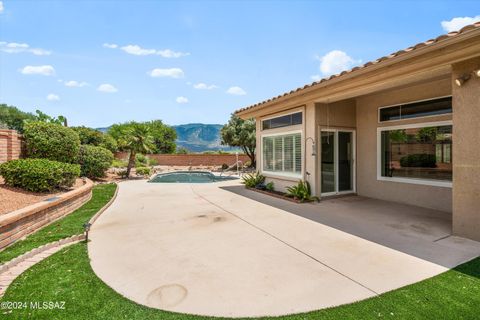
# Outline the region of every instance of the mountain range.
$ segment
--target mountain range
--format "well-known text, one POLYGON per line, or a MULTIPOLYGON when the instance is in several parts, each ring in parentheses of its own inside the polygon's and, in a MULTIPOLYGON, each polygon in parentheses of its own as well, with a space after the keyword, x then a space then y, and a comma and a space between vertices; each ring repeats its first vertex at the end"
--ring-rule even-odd
MULTIPOLYGON (((224 151, 233 151, 237 149, 222 145, 221 144, 221 140, 220 131, 223 125, 217 124, 212 124, 193 123, 189 124, 176 125, 172 126, 175 130, 177 134, 177 141, 176 139, 177 148, 184 148, 192 152, 217 151, 221 150, 224 151)), ((96 128, 100 131, 105 132, 109 129, 107 128, 96 128)))

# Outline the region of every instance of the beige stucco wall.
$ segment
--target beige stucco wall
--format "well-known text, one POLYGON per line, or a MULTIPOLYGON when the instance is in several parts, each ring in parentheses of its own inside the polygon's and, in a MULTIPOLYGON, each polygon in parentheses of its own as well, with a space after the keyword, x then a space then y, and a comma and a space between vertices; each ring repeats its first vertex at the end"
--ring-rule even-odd
MULTIPOLYGON (((397 182, 377 180, 377 128, 381 126, 398 125, 446 120, 451 120, 451 115, 395 121, 378 124, 378 107, 449 95, 451 94, 451 79, 442 79, 399 89, 387 91, 357 98, 356 104, 357 150, 356 156, 357 170, 357 193, 360 195, 392 201, 405 203, 450 212, 452 211, 452 189, 447 187, 439 187, 397 182)), ((454 146, 458 143, 454 138, 454 146)), ((454 163, 458 160, 454 158, 454 163)))
POLYGON ((356 128, 356 102, 354 99, 350 99, 328 104, 317 104, 317 124, 323 128, 329 127, 348 128, 356 128))
MULTIPOLYGON (((472 75, 471 79, 460 87, 453 85, 453 104, 454 108, 453 119, 454 124, 453 129, 453 137, 454 141, 453 148, 454 159, 453 164, 454 168, 453 185, 453 233, 459 235, 480 241, 480 149, 478 146, 480 138, 479 128, 480 120, 480 79, 472 75)), ((452 82, 461 75, 467 73, 480 69, 480 57, 469 61, 453 65, 452 82)))

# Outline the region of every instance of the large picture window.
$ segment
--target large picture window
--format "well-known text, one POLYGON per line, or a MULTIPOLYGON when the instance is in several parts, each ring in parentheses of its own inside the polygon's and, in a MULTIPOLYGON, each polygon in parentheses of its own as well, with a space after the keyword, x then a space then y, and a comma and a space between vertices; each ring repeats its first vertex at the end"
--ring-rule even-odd
POLYGON ((412 126, 395 128, 383 128, 379 129, 380 154, 380 176, 387 179, 418 179, 426 181, 448 182, 452 182, 452 124, 441 125, 429 124, 421 126, 417 125, 412 126))
POLYGON ((288 134, 269 136, 262 136, 263 167, 263 171, 281 173, 288 175, 300 175, 302 170, 301 133, 293 133, 292 134, 288 134))

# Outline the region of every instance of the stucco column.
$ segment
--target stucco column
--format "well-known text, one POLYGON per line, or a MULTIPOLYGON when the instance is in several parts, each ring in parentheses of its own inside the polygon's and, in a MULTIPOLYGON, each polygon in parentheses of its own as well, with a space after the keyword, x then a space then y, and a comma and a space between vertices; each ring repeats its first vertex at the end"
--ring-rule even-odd
POLYGON ((480 241, 480 78, 470 73, 480 68, 480 58, 476 58, 471 60, 459 63, 452 66, 453 123, 453 234, 480 241), (455 84, 455 79, 465 74, 470 74, 471 78, 460 87, 455 84))
POLYGON ((256 146, 255 150, 256 166, 256 171, 260 171, 259 172, 263 169, 259 166, 261 166, 261 159, 262 155, 261 142, 260 131, 261 133, 261 122, 258 116, 256 119, 255 117, 256 127, 256 146))
POLYGON ((312 195, 317 195, 318 197, 317 190, 318 190, 317 185, 317 163, 318 153, 316 149, 317 156, 312 156, 312 145, 318 146, 317 139, 316 109, 316 106, 314 102, 305 104, 304 139, 304 148, 305 166, 304 179, 308 181, 311 185, 312 195))

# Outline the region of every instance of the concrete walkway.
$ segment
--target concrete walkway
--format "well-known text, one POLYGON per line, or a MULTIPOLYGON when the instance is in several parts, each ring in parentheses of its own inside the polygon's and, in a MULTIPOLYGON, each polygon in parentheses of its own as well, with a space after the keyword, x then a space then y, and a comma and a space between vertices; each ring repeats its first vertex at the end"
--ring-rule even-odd
MULTIPOLYGON (((448 269, 443 266, 393 249, 234 193, 218 187, 238 185, 238 181, 210 184, 151 184, 144 181, 120 183, 118 197, 93 226, 89 246, 92 267, 98 276, 120 294, 141 304, 156 308, 185 313, 228 317, 278 315, 309 311, 357 301, 433 276, 448 269)), ((480 253, 480 247, 470 243, 467 249, 472 258, 480 253)))

